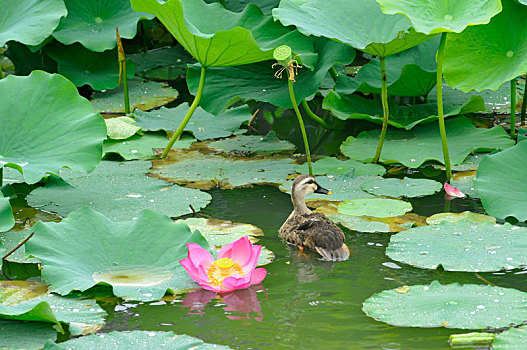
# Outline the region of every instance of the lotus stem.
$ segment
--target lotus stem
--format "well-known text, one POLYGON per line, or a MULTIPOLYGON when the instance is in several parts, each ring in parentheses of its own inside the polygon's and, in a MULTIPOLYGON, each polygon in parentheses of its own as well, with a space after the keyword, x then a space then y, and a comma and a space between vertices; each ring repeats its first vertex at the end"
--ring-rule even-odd
POLYGON ((527 74, 526 76, 524 90, 523 100, 520 115, 520 119, 522 126, 525 122, 525 118, 527 106, 527 74))
POLYGON ((169 142, 161 156, 162 159, 167 156, 171 148, 175 141, 179 139, 183 132, 188 122, 194 113, 199 104, 203 93, 205 80, 205 76, 206 68, 202 65, 198 89, 196 95, 191 105, 184 118, 177 129, 172 137, 169 142))
POLYGON ((387 78, 385 61, 385 57, 379 57, 380 61, 381 73, 381 97, 383 112, 383 123, 380 136, 378 145, 375 156, 373 162, 376 163, 379 161, 383 145, 387 130, 389 117, 389 109, 387 95, 387 78))
POLYGON ((0 187, 4 186, 3 185, 3 167, 0 167, 0 187))
POLYGON ((12 254, 17 250, 23 245, 33 236, 34 232, 32 232, 16 246, 7 253, 2 257, 2 260, 4 260, 12 254))
POLYGON ((450 335, 450 339, 449 339, 452 344, 461 344, 482 343, 489 343, 494 340, 495 334, 483 332, 482 333, 476 332, 471 333, 461 334, 456 334, 450 335))
POLYGON ((5 77, 2 69, 2 65, 0 61, 0 79, 6 78, 5 77))
POLYGON ((442 76, 443 56, 447 33, 443 32, 441 35, 441 38, 438 51, 437 52, 437 82, 436 80, 437 88, 437 103, 439 128, 441 139, 442 148, 444 157, 444 162, 446 169, 446 179, 448 183, 452 176, 450 160, 447 139, 444 117, 442 95, 442 76))
POLYGON ((309 175, 313 176, 310 151, 306 132, 302 117, 299 110, 294 93, 293 82, 291 79, 288 79, 288 84, 290 96, 291 101, 299 122, 300 127, 303 139, 308 166, 309 175))
POLYGON ((119 33, 118 28, 116 28, 116 32, 118 52, 119 72, 119 87, 121 83, 121 80, 123 84, 125 112, 128 116, 130 113, 129 94, 126 67, 126 60, 124 50, 119 33))
POLYGON ((335 68, 332 66, 329 70, 329 72, 331 76, 335 83, 337 83, 338 77, 339 76, 335 68))
POLYGON ((129 95, 128 84, 126 68, 126 61, 122 62, 123 82, 124 99, 125 111, 127 115, 131 113, 130 108, 129 95))
POLYGON ((510 82, 511 91, 510 102, 511 106, 510 123, 510 128, 511 138, 514 140, 516 137, 516 112, 515 108, 516 104, 516 80, 514 77, 510 82))
POLYGON ((307 115, 314 121, 326 129, 331 130, 334 128, 311 110, 306 100, 304 98, 301 103, 302 106, 307 115))

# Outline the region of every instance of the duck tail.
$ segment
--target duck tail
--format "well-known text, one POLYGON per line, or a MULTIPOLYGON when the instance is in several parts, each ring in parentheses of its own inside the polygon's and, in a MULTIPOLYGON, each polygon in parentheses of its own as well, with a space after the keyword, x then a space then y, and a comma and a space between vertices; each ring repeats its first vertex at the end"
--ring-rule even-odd
POLYGON ((315 248, 318 253, 326 260, 333 261, 341 261, 348 260, 349 258, 350 253, 349 249, 346 244, 343 243, 342 246, 334 250, 331 250, 317 246, 315 248))

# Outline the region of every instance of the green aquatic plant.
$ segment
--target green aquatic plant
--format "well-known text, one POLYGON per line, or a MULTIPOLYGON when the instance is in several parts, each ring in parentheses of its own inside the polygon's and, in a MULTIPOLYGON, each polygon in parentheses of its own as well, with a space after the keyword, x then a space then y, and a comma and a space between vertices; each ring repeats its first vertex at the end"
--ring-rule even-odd
POLYGON ((131 111, 130 108, 128 84, 127 65, 124 49, 121 40, 119 33, 118 27, 116 27, 116 33, 118 53, 119 75, 119 82, 118 87, 120 87, 122 81, 123 86, 124 100, 125 114, 129 115, 131 111))

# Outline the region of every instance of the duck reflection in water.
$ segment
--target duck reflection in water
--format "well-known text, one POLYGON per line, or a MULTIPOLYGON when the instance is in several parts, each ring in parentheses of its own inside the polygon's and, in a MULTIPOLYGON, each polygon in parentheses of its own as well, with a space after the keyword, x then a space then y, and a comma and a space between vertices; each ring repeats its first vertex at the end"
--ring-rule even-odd
POLYGON ((265 296, 264 301, 266 298, 266 290, 260 285, 244 289, 222 294, 213 292, 203 289, 193 291, 186 294, 182 302, 184 308, 188 308, 188 314, 193 314, 200 315, 205 314, 205 310, 208 303, 215 299, 220 303, 224 304, 223 309, 227 318, 234 320, 249 320, 253 319, 258 322, 262 322, 263 315, 257 293, 262 292, 265 296))

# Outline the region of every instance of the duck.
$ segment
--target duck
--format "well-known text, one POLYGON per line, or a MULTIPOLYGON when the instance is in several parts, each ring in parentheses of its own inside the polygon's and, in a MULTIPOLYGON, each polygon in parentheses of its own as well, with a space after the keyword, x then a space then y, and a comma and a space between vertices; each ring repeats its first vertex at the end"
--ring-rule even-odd
POLYGON ((343 261, 349 259, 350 251, 345 242, 345 236, 342 230, 332 221, 328 217, 321 213, 313 212, 306 206, 305 197, 309 194, 314 193, 330 195, 331 191, 324 188, 318 184, 313 176, 307 175, 301 175, 296 177, 293 183, 291 193, 291 199, 293 203, 294 209, 279 230, 279 237, 291 244, 298 246, 302 253, 304 247, 318 252, 324 260, 333 261, 343 261))

